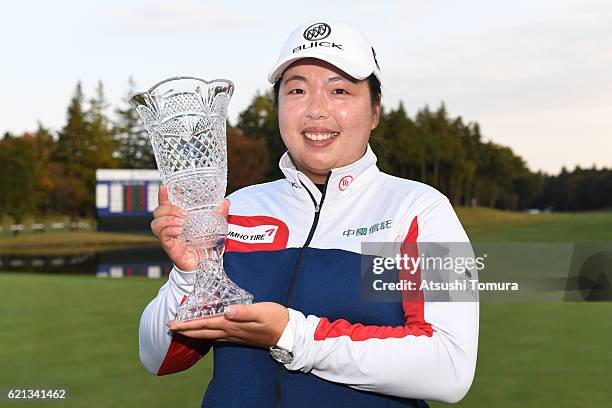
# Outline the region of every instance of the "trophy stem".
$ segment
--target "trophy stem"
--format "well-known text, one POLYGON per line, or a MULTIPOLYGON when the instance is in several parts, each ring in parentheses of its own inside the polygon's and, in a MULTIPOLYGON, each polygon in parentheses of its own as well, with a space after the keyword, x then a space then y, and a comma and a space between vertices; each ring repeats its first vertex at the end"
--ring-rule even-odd
POLYGON ((196 272, 196 281, 193 290, 184 304, 179 307, 176 317, 176 321, 184 321, 215 316, 223 313, 226 306, 234 304, 251 304, 253 301, 253 296, 248 292, 242 289, 232 281, 226 274, 223 268, 222 259, 222 255, 223 249, 211 248, 205 251, 210 257, 199 262, 196 272))

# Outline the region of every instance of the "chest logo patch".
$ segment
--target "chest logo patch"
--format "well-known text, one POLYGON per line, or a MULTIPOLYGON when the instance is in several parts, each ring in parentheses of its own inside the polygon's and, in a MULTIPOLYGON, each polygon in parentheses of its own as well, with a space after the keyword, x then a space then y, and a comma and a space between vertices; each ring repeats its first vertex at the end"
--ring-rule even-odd
POLYGON ((351 183, 353 181, 353 177, 350 175, 346 175, 348 176, 345 176, 340 179, 338 187, 340 191, 344 191, 351 183))
POLYGON ((250 216, 230 215, 228 218, 228 233, 226 243, 226 252, 241 252, 264 251, 285 249, 287 245, 289 233, 287 225, 282 220, 267 216, 250 216))
POLYGON ((238 225, 229 226, 228 238, 238 241, 248 243, 271 243, 273 242, 279 227, 276 225, 263 225, 250 227, 246 227, 238 225))

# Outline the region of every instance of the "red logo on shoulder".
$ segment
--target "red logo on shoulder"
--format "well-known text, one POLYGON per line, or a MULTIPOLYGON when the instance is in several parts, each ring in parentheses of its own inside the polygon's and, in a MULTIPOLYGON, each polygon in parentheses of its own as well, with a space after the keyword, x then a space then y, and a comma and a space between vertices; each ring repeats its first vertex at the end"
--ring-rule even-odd
POLYGON ((344 191, 350 184, 353 180, 353 177, 350 175, 346 175, 348 176, 345 176, 340 179, 338 187, 340 191, 344 191))

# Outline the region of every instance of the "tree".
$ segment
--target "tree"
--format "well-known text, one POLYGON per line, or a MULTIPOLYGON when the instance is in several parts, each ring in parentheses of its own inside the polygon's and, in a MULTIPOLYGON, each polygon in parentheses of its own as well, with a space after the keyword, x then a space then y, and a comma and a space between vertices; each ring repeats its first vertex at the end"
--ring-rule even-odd
POLYGON ((387 136, 389 132, 388 127, 388 116, 383 106, 381 106, 381 111, 378 126, 373 130, 369 140, 369 143, 373 151, 377 157, 377 166, 383 171, 388 172, 392 172, 389 159, 391 147, 387 136))
POLYGON ((34 215, 42 219, 48 213, 53 210, 53 203, 51 199, 54 186, 51 169, 51 157, 56 144, 50 130, 46 128, 39 122, 37 130, 33 133, 26 133, 20 137, 29 144, 35 159, 31 164, 34 190, 33 195, 33 207, 34 215))
POLYGON ((120 162, 121 168, 138 169, 156 169, 156 164, 152 148, 150 143, 148 134, 143 127, 136 111, 128 102, 130 95, 134 93, 135 89, 135 83, 131 76, 128 81, 128 92, 125 97, 121 106, 115 110, 116 120, 113 132, 117 146, 117 150, 115 156, 120 162))
POLYGON ((397 176, 405 178, 414 178, 418 179, 418 174, 420 166, 424 166, 425 158, 422 149, 422 140, 417 134, 417 130, 414 123, 408 116, 401 101, 396 111, 392 109, 386 117, 386 133, 385 137, 389 151, 388 155, 389 171, 397 176))
POLYGON ((249 137, 265 140, 268 152, 269 161, 267 179, 275 179, 283 177, 282 173, 278 167, 278 161, 286 149, 279 132, 277 116, 274 104, 274 97, 272 89, 262 95, 258 92, 249 106, 242 112, 239 115, 237 126, 249 137))
POLYGON ((56 187, 54 191, 54 200, 62 204, 61 210, 69 214, 74 222, 79 215, 92 216, 95 209, 95 172, 97 168, 115 167, 116 161, 113 156, 115 148, 109 121, 105 113, 107 106, 102 83, 98 82, 94 97, 89 100, 89 109, 85 110, 83 106, 84 98, 81 83, 78 82, 75 91, 67 110, 67 123, 59 133, 59 138, 53 157, 54 183, 56 187))
POLYGON ((266 176, 269 170, 269 158, 265 140, 261 139, 255 139, 245 136, 241 129, 227 127, 228 157, 228 185, 227 192, 228 194, 243 187, 263 182, 267 180, 266 176))
POLYGON ((108 107, 104 93, 102 81, 98 81, 94 97, 90 98, 89 109, 86 113, 87 135, 87 147, 86 164, 94 169, 99 168, 108 168, 116 167, 117 161, 112 155, 116 149, 110 124, 110 122, 105 113, 108 107))
POLYGON ((36 159, 31 143, 23 137, 14 137, 6 135, 0 142, 0 215, 7 215, 12 218, 14 222, 18 224, 22 222, 24 216, 31 213, 34 209, 35 189, 35 177, 34 166, 36 159))
POLYGON ((73 221, 77 219, 79 214, 92 211, 93 195, 88 189, 87 179, 91 177, 92 169, 87 167, 91 163, 88 136, 89 128, 83 106, 84 98, 80 81, 76 85, 75 91, 67 110, 67 123, 59 133, 58 143, 54 153, 54 179, 56 187, 54 197, 55 201, 62 204, 60 208, 63 212, 68 213, 73 221))

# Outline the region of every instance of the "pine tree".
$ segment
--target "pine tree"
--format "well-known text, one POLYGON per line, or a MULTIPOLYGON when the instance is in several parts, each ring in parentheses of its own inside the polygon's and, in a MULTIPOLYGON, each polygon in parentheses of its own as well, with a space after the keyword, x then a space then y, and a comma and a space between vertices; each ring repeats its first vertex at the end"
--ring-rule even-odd
POLYGON ((62 205, 60 209, 71 216, 71 220, 75 221, 79 215, 87 211, 87 207, 92 201, 93 191, 90 195, 87 186, 87 178, 91 178, 91 170, 87 167, 90 161, 89 156, 88 125, 83 107, 84 98, 80 81, 76 85, 75 91, 67 110, 67 123, 59 133, 58 142, 53 157, 55 162, 53 175, 55 187, 54 200, 62 205))
POLYGON ((110 123, 105 113, 108 108, 103 88, 102 82, 98 81, 94 97, 90 99, 89 105, 89 109, 86 113, 86 119, 88 128, 87 165, 93 169, 115 167, 116 161, 113 156, 114 151, 116 150, 110 123))
POLYGON ((143 127, 137 113, 128 101, 129 97, 135 90, 135 83, 131 76, 128 81, 128 92, 123 102, 123 105, 115 110, 116 120, 114 127, 114 135, 117 146, 117 151, 115 156, 119 159, 121 167, 125 168, 140 169, 156 169, 156 164, 152 148, 150 143, 148 134, 143 127))

